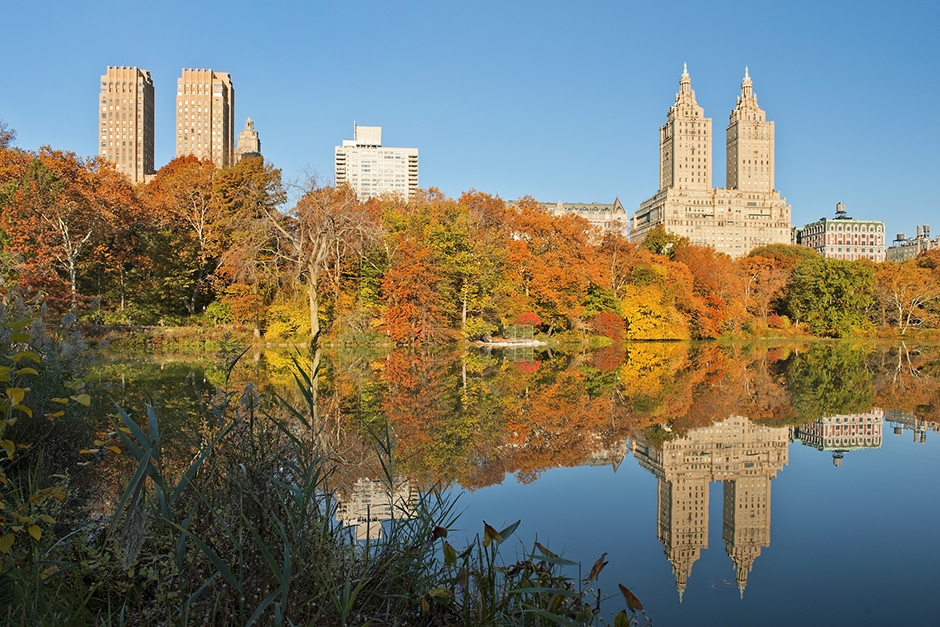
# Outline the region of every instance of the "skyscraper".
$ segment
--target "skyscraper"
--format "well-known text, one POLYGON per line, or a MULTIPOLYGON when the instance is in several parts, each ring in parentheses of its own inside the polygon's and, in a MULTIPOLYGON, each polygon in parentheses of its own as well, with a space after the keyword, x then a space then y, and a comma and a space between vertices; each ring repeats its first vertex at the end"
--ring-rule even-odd
POLYGON ((390 148, 382 146, 381 127, 363 126, 354 125, 354 140, 344 140, 342 146, 335 147, 334 175, 336 187, 349 183, 361 201, 389 192, 398 194, 407 199, 418 187, 418 148, 390 148))
POLYGON ((774 187, 774 123, 767 121, 765 112, 758 106, 747 67, 736 106, 731 112, 726 133, 726 188, 712 188, 712 124, 696 101, 688 70, 684 68, 675 102, 668 112, 666 124, 660 129, 660 189, 653 197, 641 203, 631 222, 631 241, 641 242, 650 230, 659 226, 670 232, 688 238, 692 244, 712 247, 733 257, 741 257, 757 246, 791 242, 790 207, 774 187))
POLYGON ((192 154, 202 159, 210 159, 219 167, 230 166, 234 161, 234 126, 235 92, 229 74, 205 69, 184 69, 178 83, 176 104, 177 108, 176 122, 176 156, 192 154))
POLYGON ((129 177, 132 182, 144 182, 146 176, 154 173, 154 88, 149 72, 135 67, 120 66, 110 67, 101 78, 99 110, 99 155, 104 159, 115 164, 117 169, 129 177))

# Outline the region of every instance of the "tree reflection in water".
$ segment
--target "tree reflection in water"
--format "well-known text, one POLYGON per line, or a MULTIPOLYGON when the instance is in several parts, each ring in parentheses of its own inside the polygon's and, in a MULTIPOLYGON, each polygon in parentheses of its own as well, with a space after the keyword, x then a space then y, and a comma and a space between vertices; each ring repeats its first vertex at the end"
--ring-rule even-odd
MULTIPOLYGON (((792 438, 841 456, 853 446, 872 446, 881 439, 881 419, 887 413, 895 430, 910 428, 921 438, 940 421, 940 352, 937 347, 845 342, 728 344, 671 342, 615 344, 596 351, 535 350, 522 353, 491 351, 420 353, 394 350, 383 354, 356 354, 325 351, 318 381, 318 413, 336 462, 332 482, 348 517, 374 521, 381 516, 360 510, 366 484, 381 510, 406 493, 452 483, 471 490, 502 482, 508 474, 528 483, 552 467, 622 462, 627 441, 641 463, 660 479, 660 537, 674 566, 680 591, 707 525, 706 488, 710 480, 725 482, 724 538, 743 590, 752 562, 769 541, 770 480, 787 461, 786 445, 792 438), (393 453, 392 467, 384 467, 375 443, 387 442, 393 453), (672 477, 683 463, 697 479, 677 483, 672 477), (685 521, 674 514, 684 506, 685 521), (386 485, 390 473, 396 486, 386 485)), ((211 367, 125 363, 105 368, 105 377, 120 385, 122 405, 131 408, 145 398, 156 401, 182 456, 200 436, 197 406, 210 396, 212 384, 226 383, 211 367)), ((252 379, 262 394, 290 396, 294 356, 264 352, 243 358, 227 383, 232 388, 252 379)))

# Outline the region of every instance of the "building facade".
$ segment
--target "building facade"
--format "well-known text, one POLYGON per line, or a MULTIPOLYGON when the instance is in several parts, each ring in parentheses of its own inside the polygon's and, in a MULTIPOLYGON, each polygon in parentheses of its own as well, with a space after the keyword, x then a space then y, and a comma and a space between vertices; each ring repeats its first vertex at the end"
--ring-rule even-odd
POLYGON ((418 148, 398 148, 382 147, 381 127, 354 125, 354 140, 343 140, 342 146, 335 147, 334 178, 336 187, 348 183, 361 201, 387 193, 397 194, 407 199, 418 189, 418 148))
POLYGON ((209 159, 218 167, 226 167, 234 164, 234 127, 235 91, 229 74, 205 69, 184 69, 178 83, 176 103, 176 156, 194 155, 201 159, 209 159))
POLYGON ((940 423, 933 421, 918 418, 915 414, 896 409, 885 411, 884 419, 887 424, 892 430, 894 435, 900 436, 904 430, 909 430, 913 432, 913 442, 922 444, 926 443, 927 431, 940 432, 940 423))
POLYGON ((99 156, 113 164, 134 183, 145 182, 148 176, 154 174, 154 87, 149 71, 127 66, 109 67, 101 79, 99 103, 99 156))
POLYGON ((930 240, 930 225, 921 225, 916 227, 916 236, 912 238, 905 238, 904 233, 898 233, 896 238, 886 250, 886 260, 890 261, 901 262, 914 258, 923 252, 931 250, 940 249, 940 236, 930 240))
POLYGON ((259 133, 255 130, 253 120, 248 118, 244 129, 239 133, 238 138, 236 152, 236 162, 240 161, 246 156, 261 156, 261 145, 259 133))
POLYGON ((653 197, 643 202, 631 221, 630 241, 642 242, 650 230, 659 227, 689 239, 692 244, 712 247, 733 257, 741 257, 757 246, 791 242, 791 208, 774 187, 774 124, 759 107, 747 67, 735 109, 731 112, 726 133, 726 187, 712 188, 712 122, 697 103, 688 72, 684 67, 674 105, 668 110, 666 123, 660 130, 660 189, 653 197))
POLYGON ((593 226, 605 231, 617 232, 627 237, 629 230, 629 218, 618 197, 612 204, 596 203, 568 203, 564 202, 550 203, 543 203, 544 207, 552 214, 558 216, 573 214, 585 219, 593 226))
POLYGON ((869 220, 856 220, 847 215, 844 204, 840 202, 836 204, 836 215, 834 219, 823 218, 794 231, 794 240, 796 244, 814 249, 821 255, 828 258, 847 260, 869 259, 876 262, 883 262, 886 256, 885 241, 885 227, 883 221, 869 220))

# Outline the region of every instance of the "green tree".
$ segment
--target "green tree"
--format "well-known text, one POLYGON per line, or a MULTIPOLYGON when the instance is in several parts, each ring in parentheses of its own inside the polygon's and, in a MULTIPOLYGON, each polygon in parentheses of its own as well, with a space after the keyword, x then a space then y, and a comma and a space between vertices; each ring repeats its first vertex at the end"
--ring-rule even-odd
POLYGON ((822 336, 844 337, 869 327, 868 313, 873 303, 875 279, 871 265, 859 262, 823 258, 818 256, 805 258, 799 262, 795 269, 789 292, 788 307, 796 322, 805 323, 813 334, 822 336))
POLYGON ((678 248, 683 247, 688 247, 690 244, 688 238, 683 237, 665 230, 661 224, 648 232, 641 245, 652 253, 673 258, 678 248))

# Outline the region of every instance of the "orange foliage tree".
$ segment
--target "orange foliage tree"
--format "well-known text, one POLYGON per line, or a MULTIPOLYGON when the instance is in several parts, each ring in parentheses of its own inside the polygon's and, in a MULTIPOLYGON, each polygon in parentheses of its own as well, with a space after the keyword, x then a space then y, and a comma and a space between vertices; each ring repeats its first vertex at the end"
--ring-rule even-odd
POLYGON ((72 153, 43 148, 32 159, 20 178, 8 183, 0 200, 3 205, 0 223, 8 239, 20 285, 27 293, 44 295, 48 305, 75 308, 86 298, 79 291, 81 264, 98 243, 121 224, 122 216, 135 202, 133 191, 127 179, 97 157, 85 161, 72 153))
POLYGON ((875 300, 881 310, 885 322, 898 328, 901 335, 905 335, 909 328, 928 324, 934 321, 934 313, 931 309, 932 305, 940 300, 940 280, 930 268, 921 266, 914 259, 903 263, 886 262, 875 266, 875 300))
POLYGON ((210 161, 189 155, 176 158, 158 171, 155 177, 145 188, 144 195, 152 223, 159 234, 156 253, 171 256, 162 260, 163 266, 159 271, 163 276, 164 289, 173 293, 189 314, 193 315, 211 299, 210 282, 225 244, 228 222, 217 204, 213 202, 213 183, 216 173, 215 165, 210 161))
POLYGON ((506 274, 517 296, 514 309, 521 309, 506 312, 513 317, 525 311, 534 311, 552 329, 568 329, 586 312, 585 303, 591 286, 601 286, 604 282, 601 266, 589 239, 590 224, 585 220, 572 215, 554 216, 547 213, 541 205, 528 197, 519 201, 512 219, 513 238, 508 245, 506 274))
POLYGON ((720 253, 709 247, 684 245, 677 247, 673 260, 685 264, 693 276, 692 299, 684 307, 689 313, 693 334, 700 338, 717 338, 724 330, 737 330, 737 325, 746 311, 740 297, 741 290, 738 269, 728 255, 720 253))

